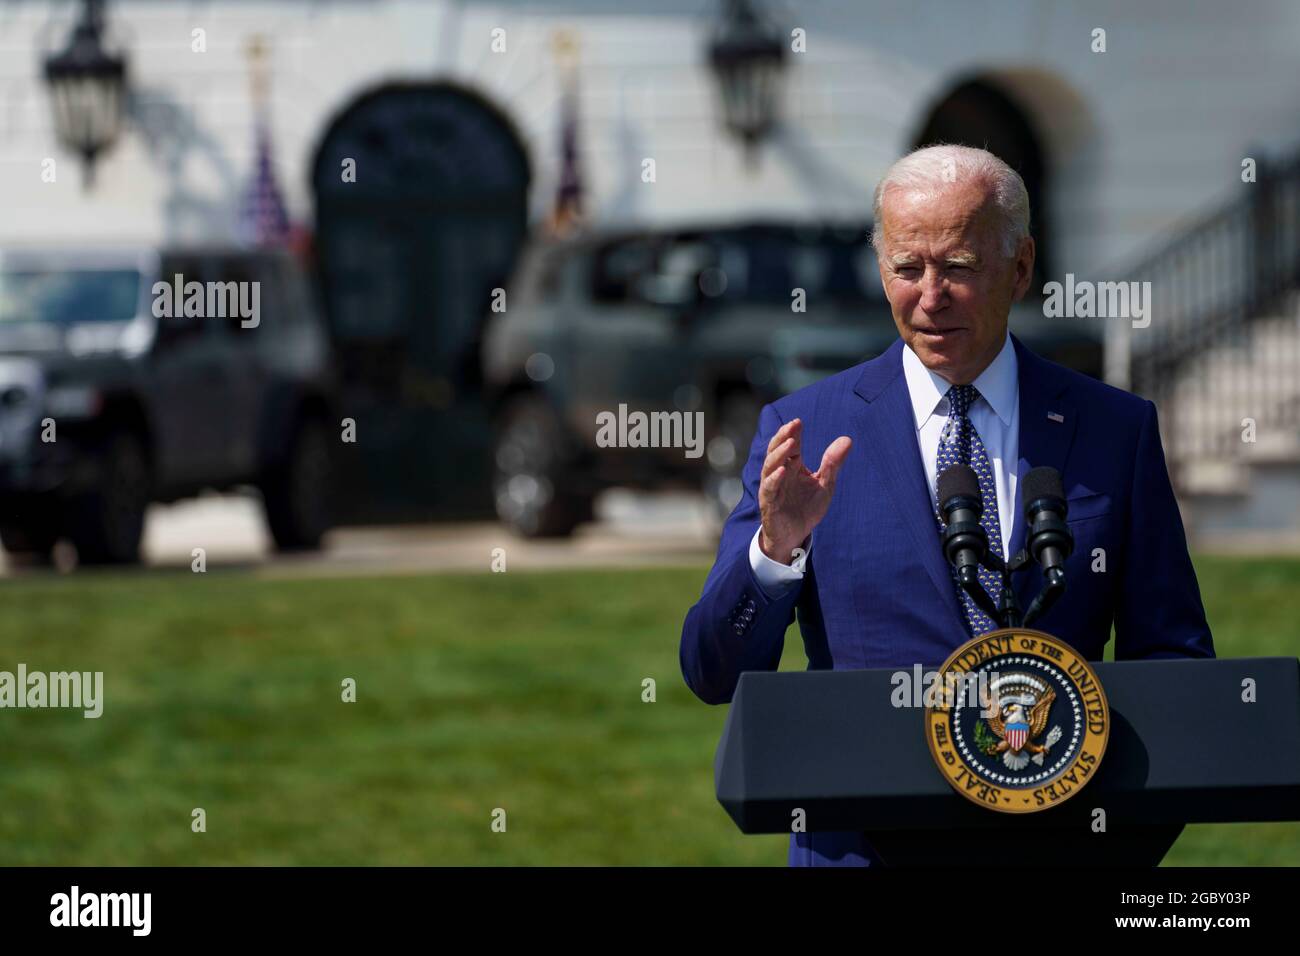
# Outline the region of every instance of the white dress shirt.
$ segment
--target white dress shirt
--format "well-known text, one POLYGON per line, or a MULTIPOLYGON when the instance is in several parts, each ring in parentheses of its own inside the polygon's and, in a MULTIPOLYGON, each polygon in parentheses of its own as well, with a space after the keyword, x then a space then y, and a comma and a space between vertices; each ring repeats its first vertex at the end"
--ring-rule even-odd
MULTIPOLYGON (((1019 424, 1018 361, 1008 333, 1003 347, 993 361, 972 383, 981 395, 968 411, 971 423, 984 445, 994 473, 1004 556, 1009 554, 1016 496, 1019 424)), ((913 350, 905 342, 902 353, 902 364, 912 407, 919 449, 932 501, 936 494, 936 460, 940 436, 949 418, 948 382, 925 367, 913 350)), ((759 584, 770 597, 777 596, 802 578, 812 542, 804 543, 805 555, 792 566, 773 560, 764 554, 759 545, 761 525, 751 541, 749 552, 750 563, 759 584)), ((865 449, 850 454, 870 453, 865 449)))

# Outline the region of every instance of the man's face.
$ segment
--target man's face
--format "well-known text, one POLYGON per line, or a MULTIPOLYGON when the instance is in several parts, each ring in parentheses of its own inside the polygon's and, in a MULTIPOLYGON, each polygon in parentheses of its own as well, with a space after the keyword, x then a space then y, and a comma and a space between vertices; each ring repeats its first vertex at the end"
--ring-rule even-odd
POLYGON ((881 212, 883 239, 878 255, 882 284, 900 335, 927 367, 953 384, 970 384, 995 357, 1004 345, 1010 306, 1026 294, 1032 273, 1035 252, 1032 237, 1021 240, 1016 258, 1006 258, 1001 247, 998 212, 981 183, 962 182, 943 185, 929 192, 913 192, 901 187, 888 190, 883 198, 881 212))

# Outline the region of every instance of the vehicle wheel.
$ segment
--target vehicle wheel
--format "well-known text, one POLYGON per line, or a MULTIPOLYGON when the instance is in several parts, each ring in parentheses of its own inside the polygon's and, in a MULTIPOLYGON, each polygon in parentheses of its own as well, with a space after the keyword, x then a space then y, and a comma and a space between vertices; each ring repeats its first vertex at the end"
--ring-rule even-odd
POLYGON ((12 519, 0 523, 0 542, 14 563, 40 566, 52 564, 54 546, 59 536, 51 515, 48 520, 12 519))
POLYGON ((723 398, 718 409, 718 425, 708 443, 706 452, 708 467, 703 490, 716 521, 723 523, 743 496, 742 472, 748 457, 748 452, 756 431, 761 410, 761 402, 752 394, 745 392, 731 392, 723 398))
POLYGON ((560 424, 548 403, 538 396, 527 396, 513 400, 497 420, 493 448, 494 470, 493 488, 496 511, 500 521, 520 536, 529 538, 569 536, 578 525, 592 518, 592 495, 572 489, 573 475, 565 449, 569 447, 560 424))
POLYGON ((329 433, 323 420, 313 418, 303 422, 293 436, 286 461, 274 469, 262 484, 265 513, 276 548, 281 551, 316 550, 332 522, 332 458, 329 433))
POLYGON ((122 431, 111 434, 102 446, 98 486, 78 499, 71 511, 70 537, 75 545, 79 564, 134 564, 139 562, 145 514, 150 498, 149 468, 142 441, 134 433, 122 431))

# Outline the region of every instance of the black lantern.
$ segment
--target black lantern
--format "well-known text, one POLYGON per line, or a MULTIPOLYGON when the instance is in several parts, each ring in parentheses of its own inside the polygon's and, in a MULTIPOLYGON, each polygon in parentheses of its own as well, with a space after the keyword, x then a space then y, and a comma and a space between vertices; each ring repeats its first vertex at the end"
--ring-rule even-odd
POLYGON ((103 26, 103 0, 85 0, 81 19, 76 26, 65 49, 48 57, 44 63, 45 77, 50 89, 55 129, 61 145, 82 157, 85 188, 91 185, 95 158, 112 145, 120 131, 123 119, 126 81, 126 62, 124 57, 107 53, 102 46, 103 26))
POLYGON ((756 144, 773 126, 777 118, 779 95, 786 50, 782 35, 766 26, 746 0, 726 0, 726 8, 709 48, 710 64, 717 78, 724 124, 735 135, 741 138, 752 161, 756 144))

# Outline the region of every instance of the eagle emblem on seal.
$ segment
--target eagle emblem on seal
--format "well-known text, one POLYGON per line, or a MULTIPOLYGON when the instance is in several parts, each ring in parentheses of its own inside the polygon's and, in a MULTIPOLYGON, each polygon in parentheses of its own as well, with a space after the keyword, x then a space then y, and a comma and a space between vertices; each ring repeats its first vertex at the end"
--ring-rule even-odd
POLYGON ((1028 673, 1004 674, 988 684, 981 698, 985 718, 996 739, 984 746, 984 752, 992 757, 1001 754, 1004 765, 1013 770, 1021 770, 1031 761, 1042 766, 1045 756, 1060 739, 1063 734, 1059 726, 1053 726, 1041 744, 1035 742, 1046 729, 1052 704, 1056 697, 1055 691, 1047 683, 1028 673))

